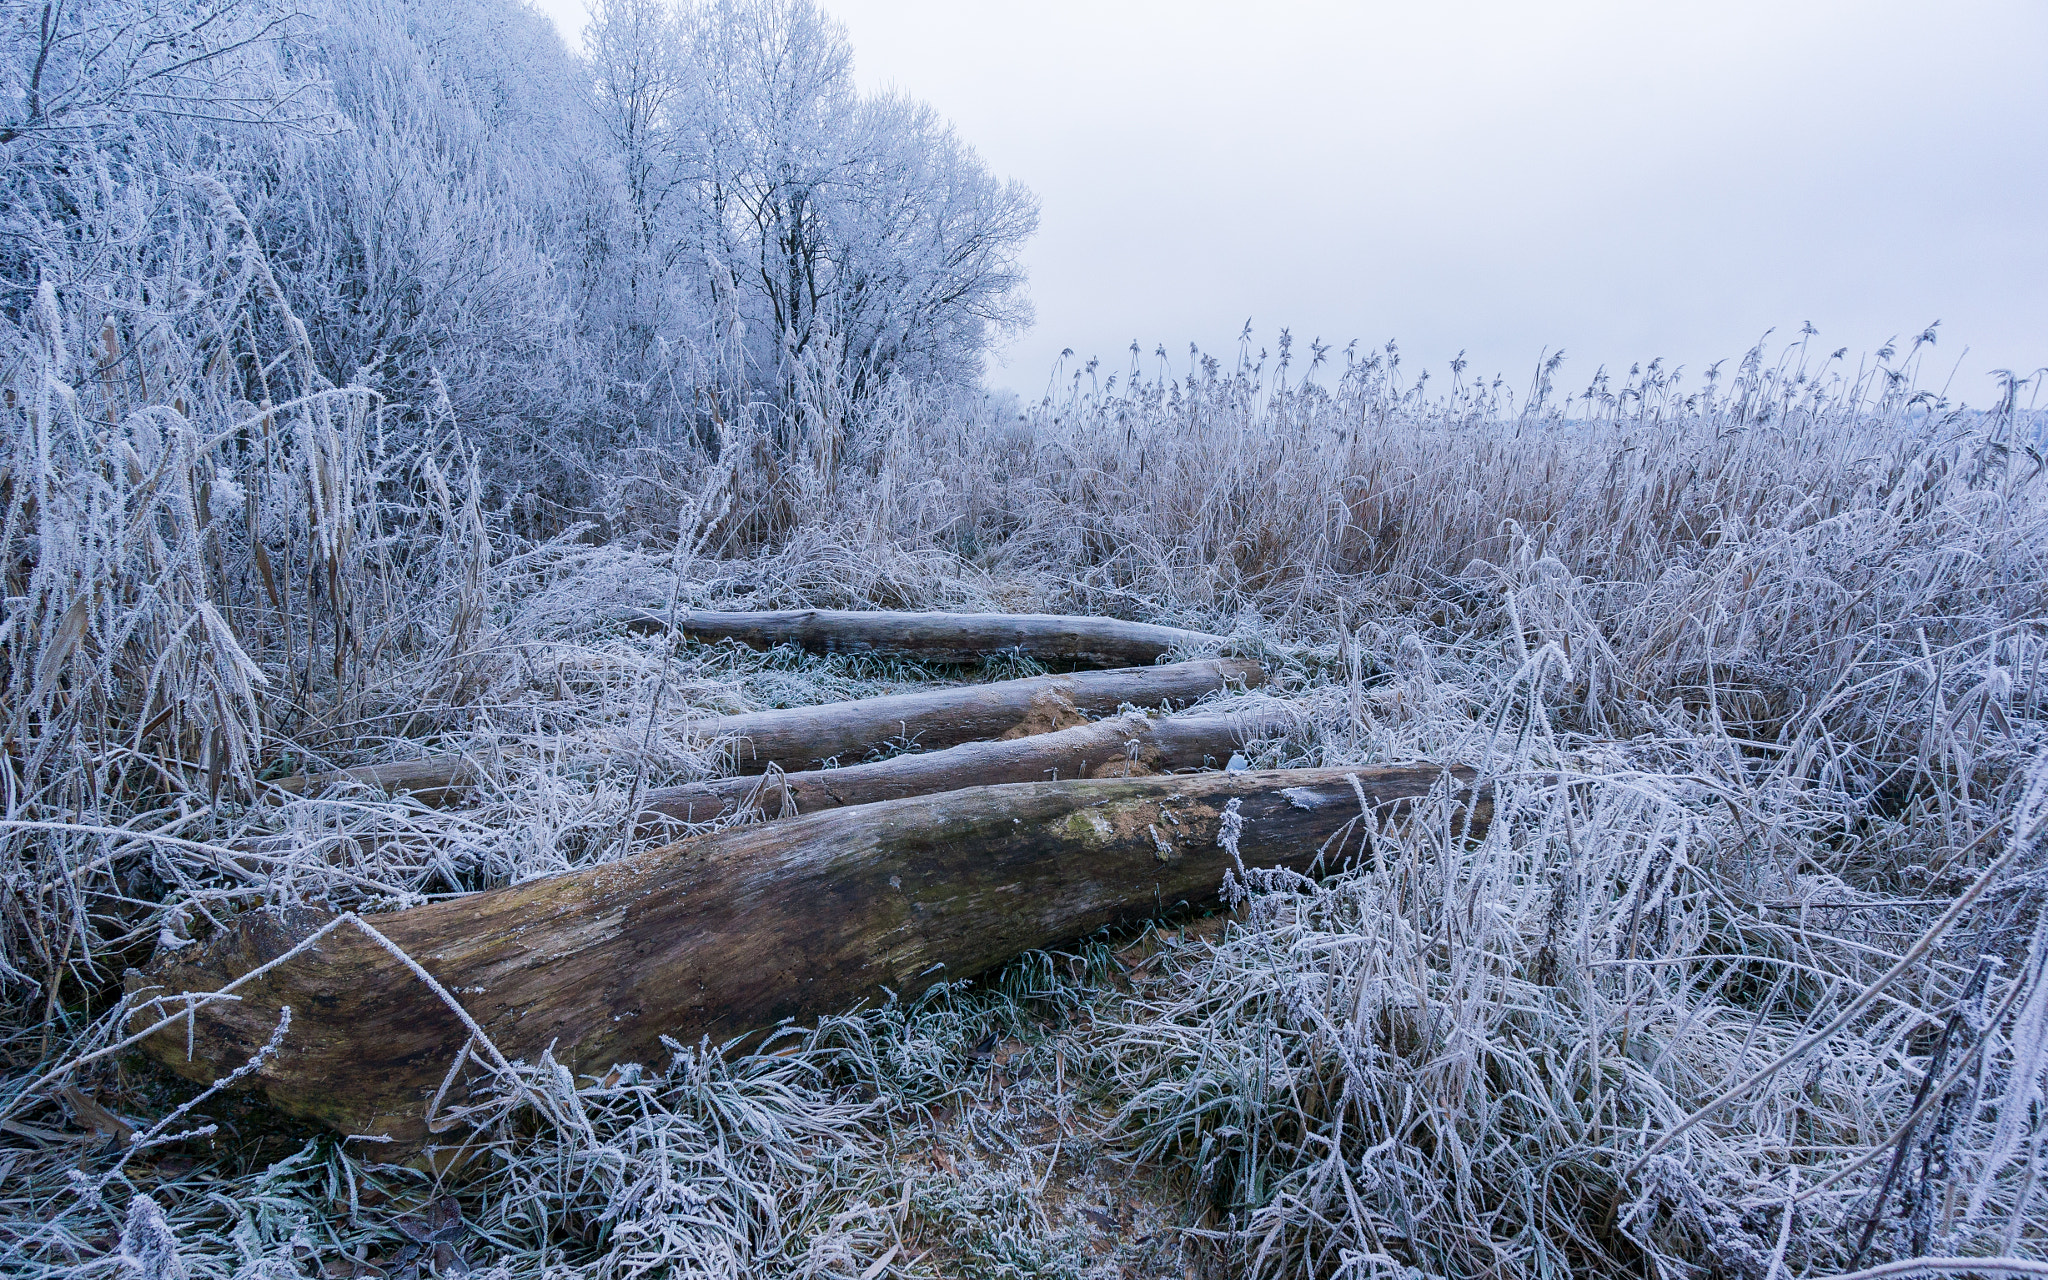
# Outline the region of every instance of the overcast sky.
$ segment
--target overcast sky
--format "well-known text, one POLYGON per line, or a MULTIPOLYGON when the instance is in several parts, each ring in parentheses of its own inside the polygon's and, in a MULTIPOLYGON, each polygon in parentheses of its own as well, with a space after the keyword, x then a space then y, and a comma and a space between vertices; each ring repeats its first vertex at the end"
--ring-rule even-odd
MULTIPOLYGON (((1006 350, 992 380, 1035 398, 1064 347, 1124 369, 1134 338, 1147 356, 1163 343, 1179 372, 1191 341, 1228 359, 1247 317, 1264 347, 1289 325, 1298 343, 1399 340, 1406 368, 1442 368, 1457 351, 1522 385, 1544 349, 1565 349, 1564 385, 1659 354, 1697 370, 1742 351, 1773 325, 1782 338, 1811 320, 1823 345, 1861 353, 1941 319, 1938 364, 1963 399, 1983 403, 1991 369, 2048 366, 2048 5, 2038 0, 1730 0, 1325 2, 824 0, 849 30, 863 86, 898 88, 935 105, 1000 175, 1025 181, 1043 200, 1041 231, 1026 253, 1038 323, 1006 350)), ((541 0, 576 47, 581 0, 541 0)))

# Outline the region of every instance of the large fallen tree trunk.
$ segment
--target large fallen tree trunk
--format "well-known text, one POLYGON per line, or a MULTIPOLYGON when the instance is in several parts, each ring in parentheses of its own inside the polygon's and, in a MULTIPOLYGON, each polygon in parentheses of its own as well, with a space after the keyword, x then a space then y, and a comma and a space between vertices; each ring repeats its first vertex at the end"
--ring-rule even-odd
POLYGON ((862 765, 788 773, 778 777, 736 776, 657 790, 643 798, 640 813, 643 832, 667 820, 701 823, 727 816, 749 805, 770 819, 985 785, 1081 778, 1132 777, 1224 766, 1240 746, 1289 733, 1295 722, 1274 707, 1234 712, 1198 712, 1162 717, 1126 715, 1023 738, 965 743, 943 750, 898 756, 862 765))
MULTIPOLYGON (((731 638, 759 649, 790 643, 816 653, 887 653, 946 663, 972 663, 1003 651, 1020 651, 1036 659, 1108 667, 1150 664, 1170 653, 1215 650, 1225 638, 1201 632, 1101 617, 1017 614, 976 614, 809 610, 766 612, 691 611, 675 614, 674 629, 692 638, 709 641, 731 638)), ((670 615, 645 611, 623 619, 629 628, 646 634, 669 630, 670 615)))
MULTIPOLYGON (((576 1073, 666 1056, 660 1038, 716 1041, 985 972, 1022 952, 1067 941, 1119 920, 1213 898, 1233 860, 1219 842, 1227 813, 1241 821, 1240 852, 1247 867, 1336 868, 1365 846, 1364 829, 1435 789, 1470 787, 1470 771, 1423 767, 1222 773, 991 786, 851 808, 734 830, 610 864, 384 915, 336 921, 311 912, 245 915, 219 936, 130 979, 141 1016, 155 1019, 184 1007, 177 994, 217 992, 281 956, 286 958, 147 1038, 147 1049, 181 1074, 208 1083, 261 1058, 247 1077, 279 1107, 346 1132, 390 1136, 396 1149, 426 1141, 476 1077, 473 1063, 551 1055, 576 1073), (292 1020, 279 1048, 263 1054, 288 1005, 292 1020)), ((1443 821, 1472 830, 1491 817, 1485 794, 1463 790, 1443 821)))
MULTIPOLYGON (((1124 705, 1177 708, 1224 688, 1257 686, 1265 679, 1258 663, 1226 659, 1201 659, 1168 665, 1082 672, 940 688, 844 702, 706 718, 690 726, 701 735, 727 743, 728 757, 737 773, 761 773, 772 765, 794 774, 833 761, 858 762, 870 752, 894 743, 932 750, 985 739, 1011 739, 1068 728, 1095 716, 1111 714, 1124 705)), ((430 806, 454 802, 478 779, 476 765, 460 757, 442 757, 290 778, 271 784, 289 792, 314 796, 337 784, 352 783, 409 793, 430 806)))

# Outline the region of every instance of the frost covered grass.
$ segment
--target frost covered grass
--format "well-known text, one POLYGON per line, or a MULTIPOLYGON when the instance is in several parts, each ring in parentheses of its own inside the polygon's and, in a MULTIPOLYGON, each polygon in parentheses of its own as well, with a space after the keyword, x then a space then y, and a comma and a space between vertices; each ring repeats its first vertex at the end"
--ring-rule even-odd
MULTIPOLYGON (((2048 813, 2048 482, 2028 380, 2005 377, 1978 411, 1916 388, 1932 332, 1852 368, 1800 341, 1689 379, 1656 364, 1561 397, 1552 361, 1519 396, 1497 382, 1407 380, 1391 346, 1300 377, 1290 357, 1077 377, 1024 415, 907 377, 855 400, 814 361, 778 388, 677 380, 631 432, 539 431, 498 376, 527 357, 431 363, 475 336, 425 330, 400 378, 346 369, 308 276, 346 255, 270 255, 244 181, 272 153, 228 129, 191 165, 182 125, 119 105, 103 103, 27 139, 0 210, 11 283, 0 318, 0 1061, 0 1267, 23 1276, 589 1276, 1490 1275, 1821 1276, 1914 1257, 2048 1255, 2040 1173, 2048 999, 2043 813, 2048 813), (1264 659, 1309 730, 1257 764, 1368 765, 1420 758, 1473 766, 1495 787, 1497 819, 1480 841, 1430 820, 1383 832, 1326 881, 1247 874, 1231 910, 1146 939, 1092 938, 910 1006, 848 1011, 748 1055, 701 1043, 584 1079, 529 1061, 429 1159, 386 1162, 375 1144, 299 1128, 232 1090, 199 1094, 127 1051, 123 975, 230 913, 304 904, 373 914, 627 855, 634 794, 722 768, 691 717, 1028 673, 1011 660, 973 671, 668 642, 613 625, 629 609, 804 606, 1096 612, 1217 630, 1264 659), (459 752, 480 777, 467 803, 441 810, 365 788, 295 796, 267 784, 308 771, 459 752)), ((257 43, 228 42, 193 92, 275 113, 302 100, 257 43)))
POLYGON ((1614 397, 1515 407, 1496 389, 1404 390, 1384 354, 1318 386, 1263 387, 1258 367, 1069 396, 1014 423, 906 401, 822 472, 739 447, 639 485, 638 526, 604 542, 518 539, 488 507, 457 433, 380 446, 374 395, 318 388, 283 407, 157 401, 106 424, 99 388, 68 374, 60 317, 37 340, 43 398, 9 410, 6 876, 5 1254, 19 1274, 196 1273, 710 1275, 1504 1274, 1823 1275, 1913 1255, 2041 1255, 2042 847, 2048 500, 2024 412, 1969 413, 1916 396, 1891 364, 1862 381, 1752 357, 1726 386, 1682 396, 1656 374, 1614 397), (1222 927, 1140 959, 1098 944, 923 1003, 837 1018, 748 1057, 700 1045, 589 1080, 526 1063, 504 1104, 437 1161, 380 1165, 375 1146, 302 1130, 229 1093, 201 1099, 118 1053, 120 973, 224 912, 306 901, 373 912, 620 856, 629 793, 717 770, 687 713, 789 705, 1002 674, 665 643, 603 625, 608 612, 668 606, 1014 607, 1097 611, 1208 626, 1264 651, 1315 730, 1300 764, 1435 759, 1477 766, 1499 787, 1499 819, 1480 842, 1428 821, 1379 836, 1359 865, 1324 882, 1253 877, 1222 927), (265 777, 433 752, 465 752, 484 776, 473 804, 441 811, 373 792, 266 798, 265 777), (809 513, 798 523, 734 519, 741 511, 809 513))

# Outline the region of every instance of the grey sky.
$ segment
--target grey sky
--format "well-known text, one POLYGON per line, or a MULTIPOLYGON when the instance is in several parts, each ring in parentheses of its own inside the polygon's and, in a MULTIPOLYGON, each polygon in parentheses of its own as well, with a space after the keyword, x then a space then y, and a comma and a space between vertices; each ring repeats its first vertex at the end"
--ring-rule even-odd
MULTIPOLYGON (((1043 199, 1042 230, 1027 252, 1038 324, 1010 346, 993 380, 1032 397, 1040 393, 1063 346, 1121 371, 1136 338, 1151 372, 1161 343, 1180 372, 1191 340, 1228 359, 1247 316, 1262 347, 1289 325, 1298 343, 1400 340, 1406 370, 1443 367, 1463 347, 1478 372, 1505 372, 1519 388, 1544 348, 1567 350, 1564 386, 1659 354, 1697 370, 1742 351, 1772 325, 1785 337, 1812 320, 1821 346, 1861 352, 1942 319, 1934 369, 1961 363, 1954 392, 1982 404, 1992 368, 2048 365, 2048 6, 2039 0, 1606 2, 1241 3, 1041 0, 1028 5, 936 0, 823 0, 850 32, 863 85, 900 88, 943 111, 997 173, 1027 182, 1043 199)), ((580 0, 540 3, 572 35, 581 22, 580 0)))

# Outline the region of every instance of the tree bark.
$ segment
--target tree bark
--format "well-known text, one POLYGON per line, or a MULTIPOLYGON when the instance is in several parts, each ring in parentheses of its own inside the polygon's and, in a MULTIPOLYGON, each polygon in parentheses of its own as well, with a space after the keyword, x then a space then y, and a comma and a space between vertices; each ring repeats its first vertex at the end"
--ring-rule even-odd
MULTIPOLYGON (((1021 614, 975 614, 862 611, 795 610, 772 612, 681 611, 676 616, 676 629, 696 640, 735 639, 757 649, 792 643, 814 653, 890 653, 943 663, 973 663, 1002 651, 1021 651, 1036 659, 1108 667, 1147 665, 1175 651, 1214 651, 1225 639, 1208 633, 1100 617, 1021 614)), ((670 628, 667 614, 643 611, 623 619, 630 630, 657 634, 670 628)))
POLYGON ((1246 712, 1196 712, 1164 717, 1127 715, 1018 739, 976 742, 854 766, 788 773, 778 777, 735 776, 652 791, 641 802, 641 830, 658 829, 664 821, 703 823, 733 814, 745 804, 771 819, 985 785, 1083 778, 1148 776, 1184 770, 1223 767, 1235 750, 1253 741, 1284 735, 1294 725, 1276 709, 1256 709, 1246 712))
MULTIPOLYGON (((730 831, 609 864, 366 919, 443 986, 507 1059, 535 1060, 545 1051, 577 1074, 665 1056, 660 1037, 716 1042, 879 999, 913 997, 935 981, 970 978, 1032 948, 1057 945, 1118 921, 1213 898, 1233 862, 1217 838, 1235 800, 1246 866, 1333 870, 1364 850, 1368 828, 1442 786, 1457 804, 1432 819, 1469 832, 1490 819, 1490 801, 1467 771, 1428 766, 1227 773, 997 785, 849 808, 730 831)), ((450 1077, 446 1107, 466 1096, 459 1056, 472 1034, 438 995, 362 930, 345 921, 302 952, 146 1040, 147 1049, 181 1074, 208 1083, 255 1058, 289 1005, 293 1021, 280 1049, 247 1077, 280 1108, 351 1133, 390 1136, 386 1153, 424 1142, 440 1127, 428 1105, 450 1077)), ((143 1017, 183 1008, 174 993, 212 991, 287 952, 324 922, 317 912, 251 913, 219 936, 130 979, 143 1017)))
MULTIPOLYGON (((1264 682, 1258 663, 1227 659, 1201 659, 1168 665, 1082 672, 931 689, 914 693, 702 719, 692 726, 703 737, 726 740, 728 761, 738 773, 761 773, 773 766, 795 774, 837 759, 853 763, 894 741, 934 750, 989 738, 1012 739, 1072 727, 1092 716, 1113 714, 1125 703, 1147 708, 1185 706, 1205 695, 1234 686, 1251 688, 1264 682)), ((289 778, 270 784, 292 793, 314 795, 345 781, 413 795, 427 805, 454 803, 477 781, 477 766, 461 757, 441 757, 289 778)))
POLYGON ((1253 687, 1263 682, 1264 673, 1257 663, 1228 659, 1201 659, 1169 665, 1083 672, 950 687, 845 702, 731 715, 700 722, 694 727, 705 736, 728 741, 727 759, 736 773, 760 773, 773 765, 791 773, 814 769, 828 761, 856 764, 870 751, 894 742, 934 750, 985 740, 1010 740, 1072 727, 1092 716, 1113 714, 1126 703, 1143 708, 1183 707, 1206 695, 1232 686, 1253 687))

